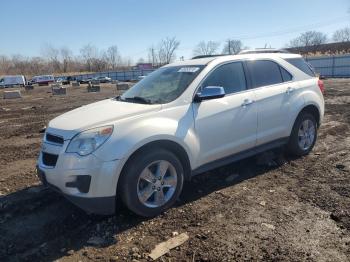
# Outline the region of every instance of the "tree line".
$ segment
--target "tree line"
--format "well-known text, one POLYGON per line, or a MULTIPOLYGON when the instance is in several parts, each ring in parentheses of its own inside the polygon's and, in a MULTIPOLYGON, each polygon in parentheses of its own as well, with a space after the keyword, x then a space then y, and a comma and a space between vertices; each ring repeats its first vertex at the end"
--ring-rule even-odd
MULTIPOLYGON (((42 47, 41 56, 33 57, 26 57, 19 55, 8 56, 0 55, 0 75, 11 74, 37 75, 42 74, 65 74, 75 72, 94 72, 124 70, 130 69, 134 63, 129 57, 122 57, 117 45, 110 46, 105 50, 99 50, 94 44, 88 44, 82 47, 79 51, 79 55, 74 55, 71 49, 65 46, 59 48, 50 44, 46 44, 42 47)), ((350 42, 350 27, 345 27, 334 32, 331 38, 322 32, 314 31, 309 31, 302 33, 297 37, 289 41, 285 46, 290 48, 307 47, 315 47, 330 42, 350 42)), ((147 58, 141 58, 136 62, 141 63, 151 63, 155 68, 170 63, 176 59, 176 51, 179 51, 180 41, 175 37, 167 37, 147 49, 147 58)), ((193 56, 221 54, 237 54, 242 50, 247 48, 240 39, 227 39, 223 44, 221 51, 219 50, 222 43, 214 41, 201 41, 192 49, 193 56)))
MULTIPOLYGON (((334 32, 331 38, 322 32, 316 31, 307 31, 301 34, 297 37, 291 40, 287 43, 285 47, 287 48, 310 47, 314 47, 315 49, 322 44, 333 42, 337 42, 337 43, 350 41, 350 27, 345 27, 334 32)), ((211 41, 201 41, 196 46, 193 51, 193 56, 205 55, 209 55, 220 54, 219 50, 220 44, 219 42, 211 41)), ((221 54, 238 54, 241 50, 249 48, 244 46, 241 40, 235 39, 229 39, 225 41, 221 54)))

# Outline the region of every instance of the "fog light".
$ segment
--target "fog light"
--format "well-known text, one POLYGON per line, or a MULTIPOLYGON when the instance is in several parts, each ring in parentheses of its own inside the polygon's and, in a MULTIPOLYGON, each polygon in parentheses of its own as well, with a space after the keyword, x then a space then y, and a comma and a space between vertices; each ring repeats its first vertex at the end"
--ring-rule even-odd
POLYGON ((82 176, 77 176, 76 181, 66 183, 66 187, 75 188, 77 188, 80 192, 84 193, 88 193, 89 191, 91 180, 91 176, 89 175, 80 175, 82 176))

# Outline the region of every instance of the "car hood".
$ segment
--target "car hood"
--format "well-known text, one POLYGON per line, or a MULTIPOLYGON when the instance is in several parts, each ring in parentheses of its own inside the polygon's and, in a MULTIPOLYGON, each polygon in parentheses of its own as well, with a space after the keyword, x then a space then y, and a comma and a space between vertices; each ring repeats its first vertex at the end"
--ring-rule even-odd
POLYGON ((46 131, 55 134, 62 136, 65 140, 72 138, 75 134, 84 130, 104 125, 121 119, 130 117, 154 111, 157 111, 161 109, 161 105, 155 105, 132 103, 118 101, 114 99, 108 99, 83 106, 63 114, 51 120, 46 131))

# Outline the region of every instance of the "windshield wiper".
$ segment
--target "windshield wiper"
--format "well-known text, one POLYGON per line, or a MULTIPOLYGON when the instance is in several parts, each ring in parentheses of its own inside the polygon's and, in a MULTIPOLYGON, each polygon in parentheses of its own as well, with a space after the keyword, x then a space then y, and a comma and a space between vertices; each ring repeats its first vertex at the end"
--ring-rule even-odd
POLYGON ((135 97, 123 97, 125 98, 120 97, 119 100, 122 101, 131 101, 140 102, 146 104, 152 104, 152 101, 149 99, 143 97, 137 96, 133 96, 135 97))

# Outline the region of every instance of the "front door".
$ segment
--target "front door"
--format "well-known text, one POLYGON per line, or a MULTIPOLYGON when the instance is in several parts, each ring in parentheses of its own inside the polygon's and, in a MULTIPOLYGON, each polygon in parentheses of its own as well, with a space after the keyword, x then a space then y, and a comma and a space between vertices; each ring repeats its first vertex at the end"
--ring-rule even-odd
POLYGON ((246 78, 242 62, 231 62, 219 66, 210 73, 201 85, 202 87, 213 86, 222 86, 226 94, 223 98, 219 98, 210 100, 206 100, 199 103, 193 103, 193 108, 195 124, 195 128, 200 146, 200 154, 197 159, 198 159, 197 167, 254 147, 256 142, 257 122, 257 111, 254 91, 247 89, 246 78))

